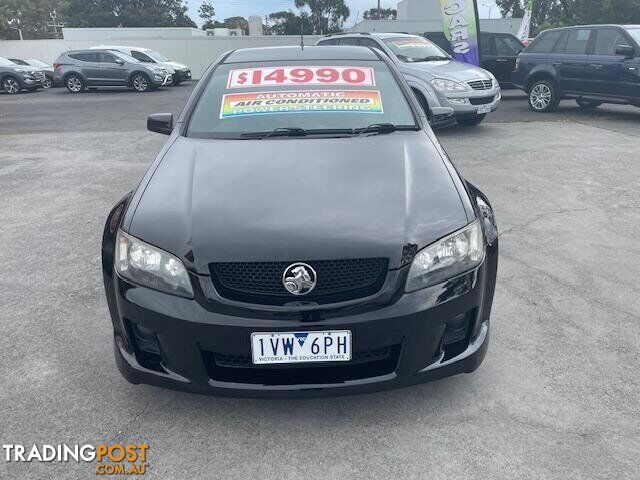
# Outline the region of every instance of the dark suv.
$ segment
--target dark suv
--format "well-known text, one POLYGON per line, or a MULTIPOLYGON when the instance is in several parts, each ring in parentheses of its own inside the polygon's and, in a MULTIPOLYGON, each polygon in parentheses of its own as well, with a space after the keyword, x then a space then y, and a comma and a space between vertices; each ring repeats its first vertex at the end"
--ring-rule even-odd
POLYGON ((139 92, 143 92, 153 90, 170 82, 171 76, 164 67, 141 62, 127 54, 113 50, 82 50, 62 53, 54 64, 54 86, 64 86, 72 93, 80 93, 88 87, 129 87, 139 92))
POLYGON ((562 98, 573 98, 583 108, 595 108, 603 103, 632 104, 640 107, 640 26, 599 25, 554 29, 543 32, 519 55, 512 78, 515 85, 528 93, 530 107, 536 112, 550 112, 556 109, 562 98))

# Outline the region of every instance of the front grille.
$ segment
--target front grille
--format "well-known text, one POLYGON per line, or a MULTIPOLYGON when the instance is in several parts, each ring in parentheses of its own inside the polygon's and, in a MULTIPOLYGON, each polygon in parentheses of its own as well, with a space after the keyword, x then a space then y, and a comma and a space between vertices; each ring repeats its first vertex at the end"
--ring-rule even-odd
POLYGON ((306 261, 317 273, 317 283, 315 289, 307 295, 294 296, 285 289, 282 280, 284 270, 295 261, 261 262, 231 262, 210 264, 210 270, 214 285, 221 296, 233 300, 251 303, 280 305, 288 302, 299 301, 321 303, 332 303, 351 300, 372 295, 378 292, 384 283, 388 268, 388 259, 382 258, 306 261))
POLYGON ((493 82, 490 78, 485 80, 476 80, 467 82, 470 87, 474 90, 490 90, 493 86, 493 82))
POLYGON ((34 77, 38 80, 40 81, 44 81, 45 80, 45 76, 44 72, 40 71, 38 71, 34 73, 34 77))
MULTIPOLYGON (((227 368, 255 368, 252 362, 251 356, 245 356, 221 354, 213 353, 213 360, 216 366, 227 368)), ((354 352, 352 359, 348 364, 354 364, 378 361, 387 359, 392 354, 392 347, 384 347, 384 348, 354 352)), ((316 364, 320 367, 324 364, 316 364)))
POLYGON ((489 97, 469 98, 471 104, 474 105, 484 105, 489 104, 493 102, 495 98, 495 96, 491 96, 489 97))
POLYGON ((223 355, 203 351, 203 358, 210 378, 217 381, 251 384, 272 385, 291 385, 334 384, 361 379, 372 378, 390 374, 396 370, 401 349, 400 344, 379 349, 359 352, 354 352, 353 359, 348 362, 322 364, 322 363, 271 365, 253 366, 250 357, 223 355))

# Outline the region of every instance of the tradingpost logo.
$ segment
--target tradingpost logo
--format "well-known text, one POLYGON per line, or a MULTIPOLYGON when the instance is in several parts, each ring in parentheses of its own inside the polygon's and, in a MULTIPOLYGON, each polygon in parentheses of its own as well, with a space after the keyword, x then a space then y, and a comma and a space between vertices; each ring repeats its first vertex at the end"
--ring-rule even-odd
POLYGON ((17 444, 2 445, 5 461, 11 463, 23 462, 27 463, 38 462, 51 463, 55 462, 64 463, 95 463, 95 475, 144 475, 148 469, 147 456, 149 444, 107 444, 101 443, 94 445, 89 444, 83 445, 69 445, 65 444, 51 445, 47 444, 26 446, 17 444))

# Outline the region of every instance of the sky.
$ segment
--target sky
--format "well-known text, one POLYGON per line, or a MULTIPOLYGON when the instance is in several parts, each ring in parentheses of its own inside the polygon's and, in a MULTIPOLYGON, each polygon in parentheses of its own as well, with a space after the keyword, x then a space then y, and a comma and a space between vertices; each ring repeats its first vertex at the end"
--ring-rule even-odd
MULTIPOLYGON (((233 16, 241 16, 248 17, 251 15, 258 15, 263 16, 276 11, 293 9, 295 12, 294 0, 212 0, 216 11, 216 19, 220 21, 233 16)), ((346 22, 346 26, 350 27, 355 23, 357 14, 361 20, 365 10, 377 7, 377 0, 345 0, 351 11, 351 18, 346 22)), ((489 13, 494 18, 499 17, 499 11, 493 0, 478 0, 480 18, 489 18, 489 13)), ((198 15, 198 9, 203 0, 187 0, 189 7, 189 13, 192 19, 200 25, 202 23, 198 15)), ((396 7, 398 0, 381 0, 381 8, 396 7)))

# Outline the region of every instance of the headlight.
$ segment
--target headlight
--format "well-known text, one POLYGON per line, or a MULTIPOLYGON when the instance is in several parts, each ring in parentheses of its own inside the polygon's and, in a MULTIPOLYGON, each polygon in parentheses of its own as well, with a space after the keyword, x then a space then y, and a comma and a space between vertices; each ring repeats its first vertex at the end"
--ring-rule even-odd
POLYGON ((174 256, 125 233, 119 230, 117 236, 116 244, 115 265, 116 271, 123 277, 135 283, 157 290, 176 295, 192 298, 193 292, 187 271, 181 260, 174 256))
POLYGON ((439 78, 435 78, 429 83, 437 90, 443 92, 457 92, 468 91, 467 87, 460 83, 450 80, 439 78))
POLYGON ((464 228, 425 248, 416 254, 410 269, 405 290, 410 292, 422 289, 439 283, 473 269, 480 265, 483 260, 485 251, 482 230, 478 220, 464 228))
POLYGON ((25 69, 20 68, 16 68, 15 70, 16 72, 25 73, 33 73, 32 71, 25 69))
POLYGON ((491 246, 499 236, 497 224, 494 214, 492 210, 486 202, 479 197, 477 197, 476 202, 480 211, 481 219, 484 225, 484 229, 487 242, 487 244, 491 246))

